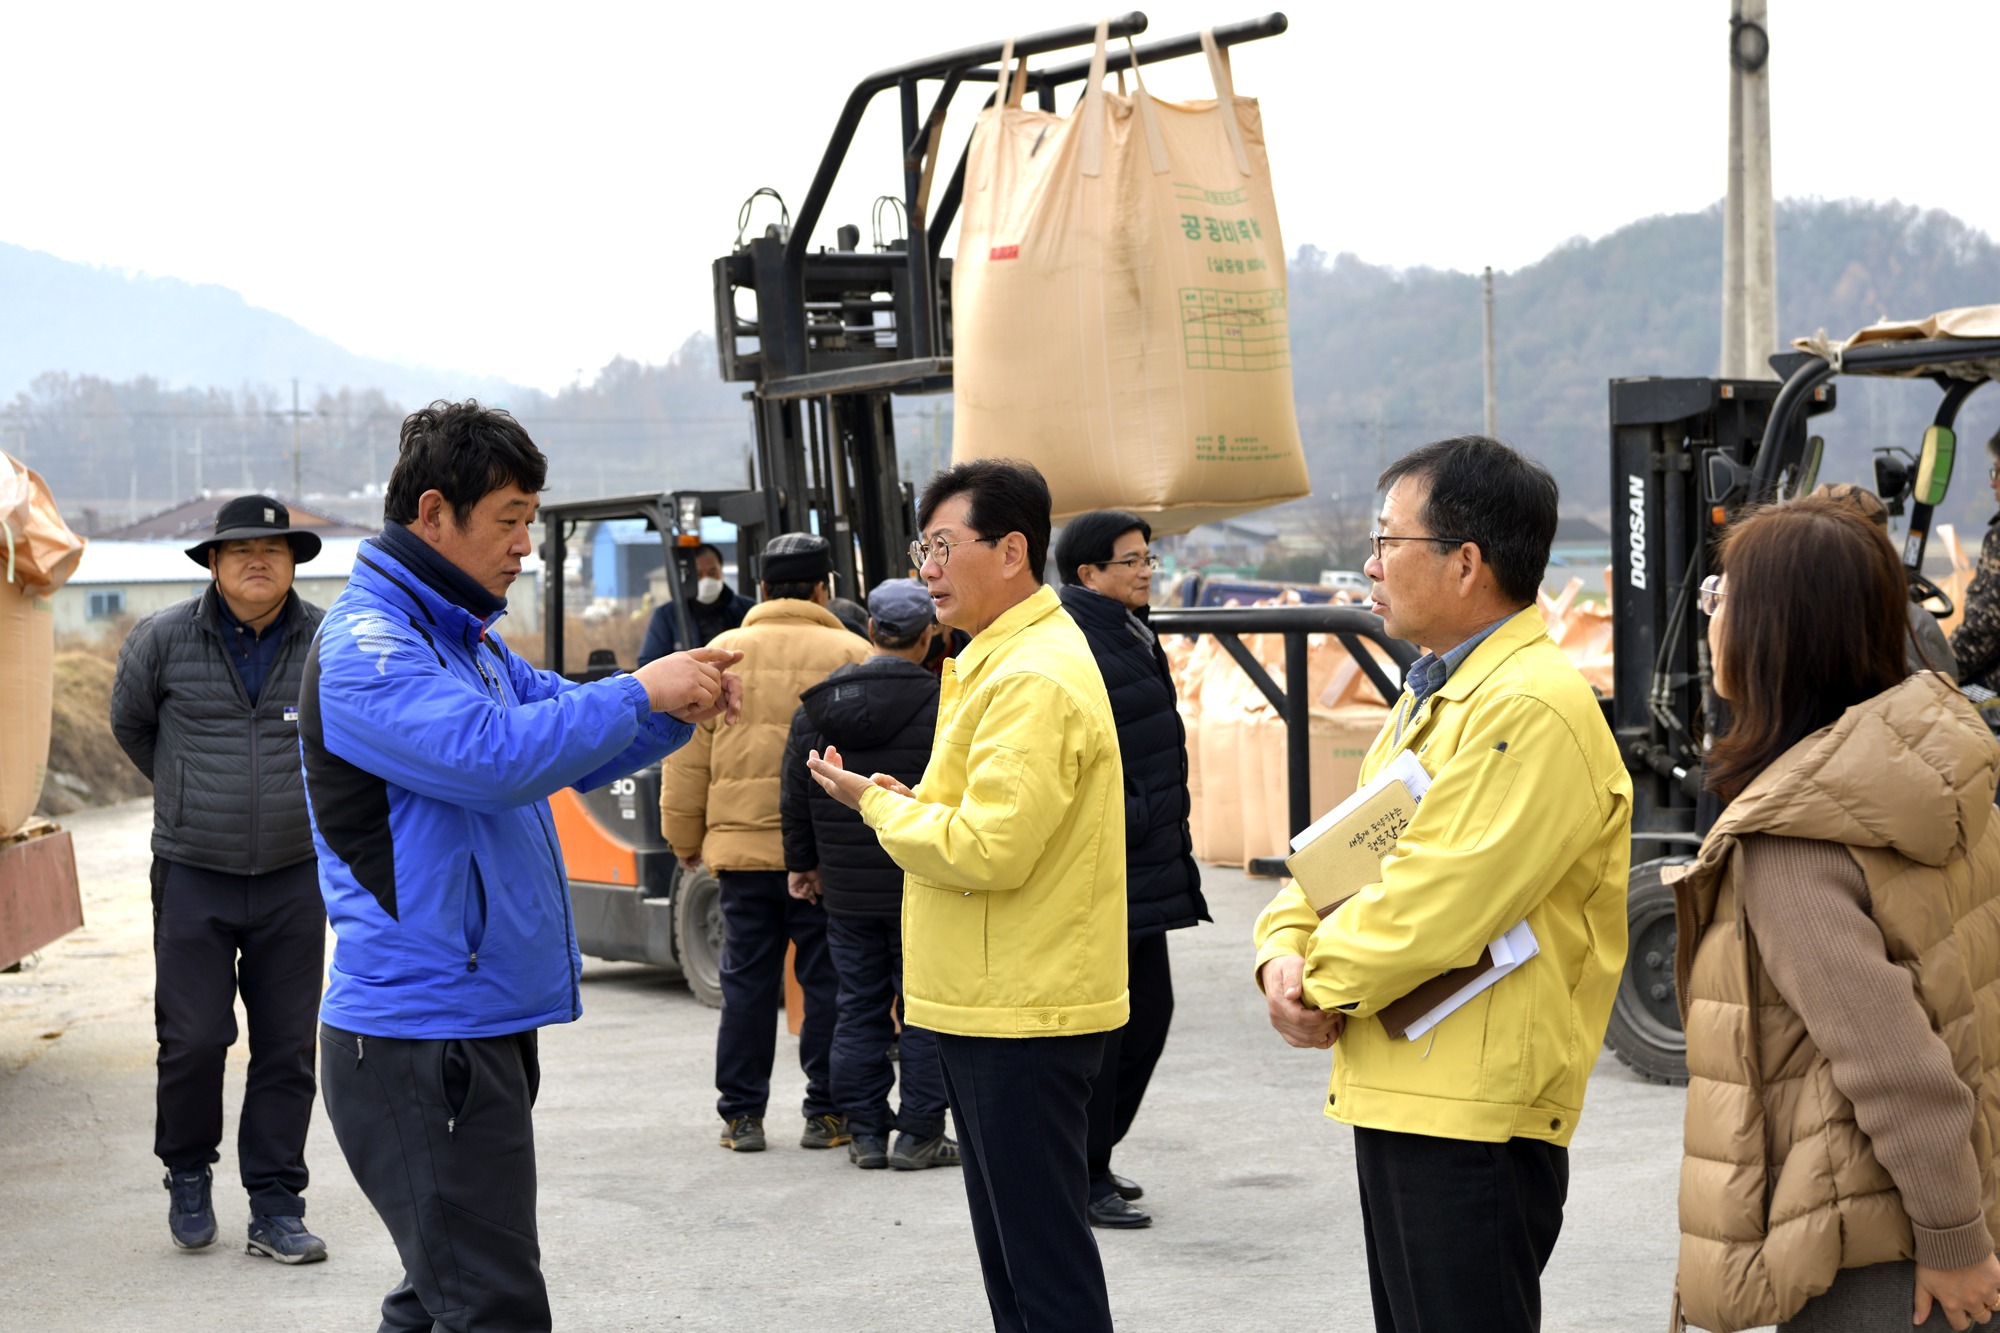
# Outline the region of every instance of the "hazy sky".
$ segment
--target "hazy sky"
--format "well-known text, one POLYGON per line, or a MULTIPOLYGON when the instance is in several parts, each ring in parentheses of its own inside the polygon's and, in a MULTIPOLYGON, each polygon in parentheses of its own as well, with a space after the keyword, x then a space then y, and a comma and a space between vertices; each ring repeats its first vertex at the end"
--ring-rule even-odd
MULTIPOLYGON (((710 320, 709 266, 734 240, 739 202, 760 184, 801 199, 845 95, 868 72, 937 52, 1096 18, 1069 4, 867 3, 450 5, 403 2, 335 6, 14 4, 0 9, 0 239, 77 260, 226 285, 362 353, 474 370, 552 389, 620 354, 658 361, 710 320)), ((1294 7, 1288 35, 1237 49, 1236 89, 1261 100, 1286 239, 1397 266, 1518 268, 1573 235, 1597 236, 1644 215, 1702 208, 1723 193, 1728 1, 1450 3, 1294 7)), ((1988 0, 1771 0, 1775 183, 1779 195, 1903 199, 2000 232, 2000 184, 1975 133, 1936 133, 1941 111, 1982 101, 2000 45, 2000 5, 1988 0)), ((899 188, 893 94, 878 99, 817 235, 827 245, 842 221, 868 228, 868 201, 899 188)), ((1155 39, 1255 13, 1173 0, 1147 7, 1155 39)), ((1197 58, 1155 68, 1148 85, 1163 97, 1208 96, 1206 66, 1197 58)), ((952 162, 979 102, 965 93, 945 131, 952 162)))

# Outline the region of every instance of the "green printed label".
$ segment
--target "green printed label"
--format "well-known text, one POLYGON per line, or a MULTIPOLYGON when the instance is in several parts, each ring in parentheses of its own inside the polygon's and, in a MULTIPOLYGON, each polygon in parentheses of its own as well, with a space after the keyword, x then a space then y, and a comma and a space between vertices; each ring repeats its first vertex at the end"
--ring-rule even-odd
POLYGON ((1254 244, 1262 240, 1261 225, 1256 219, 1247 217, 1234 218, 1192 213, 1182 213, 1179 218, 1185 238, 1191 241, 1233 246, 1254 244))
POLYGON ((1176 199, 1188 202, 1206 203, 1213 205, 1239 205, 1247 202, 1248 190, 1243 188, 1227 191, 1212 191, 1194 183, 1176 182, 1174 186, 1176 199))
POLYGON ((1178 293, 1183 328, 1185 360, 1187 369, 1250 371, 1270 371, 1289 368, 1289 348, 1285 290, 1276 288, 1242 292, 1187 287, 1178 293))
POLYGON ((1281 460, 1293 457, 1293 450, 1281 445, 1266 445, 1256 435, 1232 435, 1219 431, 1211 434, 1197 434, 1194 438, 1196 460, 1205 462, 1246 463, 1281 460))

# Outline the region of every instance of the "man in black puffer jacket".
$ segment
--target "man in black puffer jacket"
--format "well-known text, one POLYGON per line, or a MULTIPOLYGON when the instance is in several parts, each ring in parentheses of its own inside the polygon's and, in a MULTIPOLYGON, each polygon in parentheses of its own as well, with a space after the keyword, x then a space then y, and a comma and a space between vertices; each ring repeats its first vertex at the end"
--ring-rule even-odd
POLYGON ((924 585, 904 578, 879 585, 869 596, 869 636, 878 653, 861 663, 842 667, 803 694, 789 733, 781 781, 781 819, 790 890, 794 896, 824 901, 828 941, 840 982, 831 1059, 831 1089, 851 1131, 850 1160, 862 1168, 910 1170, 960 1164, 957 1146, 945 1133, 946 1098, 934 1035, 905 1023, 898 1040, 891 1014, 902 983, 901 917, 904 875, 857 812, 833 799, 811 777, 807 757, 833 744, 851 770, 888 775, 908 787, 919 783, 930 758, 940 694, 939 680, 922 665, 936 628, 933 603, 924 585), (902 1085, 900 1113, 891 1115, 888 1096, 895 1079, 888 1054, 892 1043, 898 1046, 902 1085), (887 1144, 891 1128, 899 1131, 892 1152, 887 1144))
POLYGON ((187 551, 215 580, 200 596, 149 615, 134 627, 121 648, 111 704, 113 734, 134 764, 155 784, 152 874, 158 1054, 156 1151, 168 1169, 170 1234, 183 1249, 205 1247, 217 1234, 209 1186, 224 1127, 223 1082, 226 1053, 238 1035, 232 1009, 240 990, 249 1024, 250 1059, 238 1136, 239 1166, 250 1199, 249 1250, 291 1264, 325 1259, 325 1246, 303 1228, 304 1149, 315 1092, 314 1030, 324 972, 325 913, 303 787, 298 720, 303 667, 323 610, 301 600, 292 587, 295 566, 318 556, 318 535, 290 529, 287 506, 267 496, 233 498, 218 512, 216 533, 187 551))
POLYGON ((1125 773, 1130 1020, 1110 1036, 1099 1075, 1091 1087, 1089 1110, 1090 1222, 1098 1227, 1144 1228, 1152 1219, 1130 1203, 1144 1191, 1111 1171, 1112 1150, 1130 1128, 1165 1044, 1174 1005, 1166 932, 1210 920, 1192 853, 1186 736, 1166 658, 1146 620, 1155 558, 1149 553, 1150 526, 1136 515, 1121 511, 1092 511, 1073 519, 1064 529, 1054 557, 1064 584, 1057 593, 1093 650, 1110 698, 1125 773))

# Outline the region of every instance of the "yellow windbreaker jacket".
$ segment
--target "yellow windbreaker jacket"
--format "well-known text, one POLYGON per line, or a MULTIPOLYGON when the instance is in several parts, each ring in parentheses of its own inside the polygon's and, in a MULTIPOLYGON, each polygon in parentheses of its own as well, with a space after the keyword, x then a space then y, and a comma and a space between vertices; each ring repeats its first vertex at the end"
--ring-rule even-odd
POLYGON ((1002 1037, 1073 1035, 1116 1029, 1127 1021, 1124 797, 1119 747, 1105 687, 1087 641, 1046 586, 977 634, 962 656, 944 662, 934 751, 913 799, 875 788, 865 794, 860 811, 890 856, 906 871, 903 912, 904 984, 908 1022, 948 1034, 1002 1037))
POLYGON ((1493 1143, 1519 1136, 1568 1145, 1579 1116, 1587 1078, 1599 1052, 1625 959, 1631 784, 1592 690, 1548 636, 1538 611, 1530 606, 1501 625, 1418 710, 1406 689, 1364 762, 1360 779, 1367 782, 1401 749, 1413 749, 1434 781, 1377 881, 1321 922, 1289 881, 1256 923, 1257 965, 1286 954, 1305 957, 1305 1001, 1323 1010, 1344 1009, 1351 1018, 1336 1048, 1327 1116, 1353 1125, 1493 1143), (1389 1036, 1373 1014, 1435 975, 1475 962, 1488 944, 1525 917, 1541 951, 1414 1042, 1389 1036))

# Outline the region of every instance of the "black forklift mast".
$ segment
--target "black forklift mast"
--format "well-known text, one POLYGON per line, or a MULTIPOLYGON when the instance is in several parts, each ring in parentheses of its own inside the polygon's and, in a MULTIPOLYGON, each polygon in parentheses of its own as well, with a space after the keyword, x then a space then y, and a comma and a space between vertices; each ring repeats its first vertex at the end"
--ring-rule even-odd
MULTIPOLYGON (((965 83, 999 84, 1005 42, 995 41, 882 70, 851 91, 796 219, 783 215, 760 236, 739 235, 735 250, 712 264, 717 349, 723 379, 748 383, 756 434, 755 522, 739 520, 739 565, 745 585, 756 582, 755 557, 768 535, 812 529, 832 540, 838 592, 859 597, 878 582, 909 572, 907 550, 915 535, 913 489, 899 480, 891 397, 949 392, 952 386, 951 262, 940 251, 962 199, 966 159, 963 151, 932 208, 944 121, 953 97, 965 83), (837 228, 834 248, 810 244, 864 114, 876 96, 894 89, 900 102, 901 192, 888 200, 901 214, 907 234, 863 251, 858 225, 837 228), (923 84, 937 85, 925 112, 923 84)), ((1020 60, 1094 43, 1095 22, 1018 38, 1011 49, 1020 60)), ((1043 110, 1054 111, 1056 88, 1088 78, 1088 59, 1025 74, 1043 110)), ((1275 14, 1212 30, 1223 47, 1283 33, 1287 18, 1275 14)), ((1201 50, 1198 33, 1135 48, 1140 65, 1201 50)), ((1134 12, 1106 20, 1113 41, 1143 33, 1147 16, 1134 12)), ((1131 67, 1132 51, 1108 53, 1107 70, 1131 67)))
POLYGON ((1697 844, 1716 813, 1700 785, 1704 738, 1718 725, 1706 635, 1695 605, 1695 593, 1711 569, 1715 548, 1730 520, 1754 499, 1791 493, 1807 450, 1806 419, 1835 407, 1835 386, 1821 382, 1806 392, 1805 412, 1792 414, 1782 432, 1765 442, 1782 386, 1774 381, 1644 377, 1610 383, 1614 692, 1606 703, 1608 719, 1634 783, 1634 863, 1650 843, 1658 854, 1697 844))

